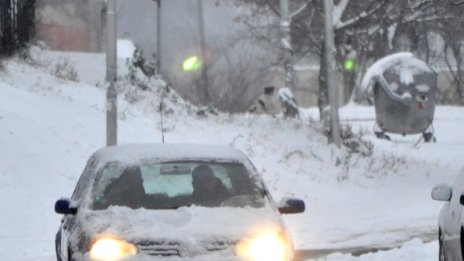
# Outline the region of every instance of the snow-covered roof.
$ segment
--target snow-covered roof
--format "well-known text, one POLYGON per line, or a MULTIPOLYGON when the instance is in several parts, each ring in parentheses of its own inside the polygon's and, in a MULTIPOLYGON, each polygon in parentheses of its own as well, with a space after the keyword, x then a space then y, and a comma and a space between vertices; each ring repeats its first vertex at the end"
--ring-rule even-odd
POLYGON ((142 159, 178 160, 183 159, 203 159, 239 161, 246 161, 246 156, 238 150, 231 147, 215 145, 197 144, 154 144, 127 144, 104 148, 97 151, 94 155, 102 162, 117 161, 129 164, 138 162, 142 159))

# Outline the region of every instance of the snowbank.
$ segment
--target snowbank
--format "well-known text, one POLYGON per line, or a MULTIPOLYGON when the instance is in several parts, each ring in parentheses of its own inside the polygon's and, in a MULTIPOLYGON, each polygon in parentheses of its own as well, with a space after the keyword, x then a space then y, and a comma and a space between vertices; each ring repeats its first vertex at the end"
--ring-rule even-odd
POLYGON ((419 260, 424 261, 432 261, 437 260, 438 254, 438 245, 437 241, 430 243, 423 243, 420 239, 415 239, 406 243, 401 247, 386 251, 381 251, 374 253, 368 253, 357 257, 350 255, 336 254, 330 255, 320 260, 330 261, 334 260, 339 261, 383 261, 387 260, 404 261, 415 261, 419 260))
POLYGON ((117 42, 117 54, 118 58, 123 59, 130 59, 133 55, 136 49, 136 47, 134 43, 130 40, 126 39, 118 39, 117 42))

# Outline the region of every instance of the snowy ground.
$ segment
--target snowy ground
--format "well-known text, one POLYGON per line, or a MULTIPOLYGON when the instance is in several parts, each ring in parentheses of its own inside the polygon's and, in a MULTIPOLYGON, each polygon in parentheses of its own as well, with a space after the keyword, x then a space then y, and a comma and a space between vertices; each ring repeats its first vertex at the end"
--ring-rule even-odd
MULTIPOLYGON (((351 124, 355 130, 364 132, 364 138, 374 143, 374 155, 367 158, 326 146, 326 140, 315 128, 316 124, 307 118, 302 121, 251 115, 226 115, 199 117, 190 112, 191 108, 180 102, 167 105, 176 112, 165 116, 166 142, 209 143, 231 145, 243 150, 258 167, 277 200, 284 195, 298 196, 306 201, 307 211, 303 215, 284 216, 291 231, 298 249, 312 250, 364 248, 385 248, 402 246, 393 250, 354 257, 348 254, 335 254, 316 260, 436 260, 437 242, 422 243, 435 240, 437 217, 441 204, 430 200, 430 191, 436 183, 451 183, 461 167, 464 154, 464 107, 437 107, 435 125, 437 143, 416 143, 420 136, 392 136, 393 141, 377 140, 371 132, 375 117, 373 108, 353 105, 342 108, 340 112, 343 124, 351 124)), ((90 154, 105 144, 105 91, 94 84, 103 81, 103 57, 95 55, 43 53, 42 57, 50 60, 49 65, 33 66, 14 60, 5 64, 5 70, 0 73, 0 204, 2 211, 0 218, 0 255, 8 260, 54 260, 53 240, 61 218, 52 211, 55 200, 63 196, 69 196, 90 154), (57 58, 67 55, 74 61, 81 83, 72 82, 54 77, 50 72, 57 58)), ((142 95, 142 101, 134 105, 120 98, 119 143, 161 142, 159 115, 154 112, 157 97, 135 92, 131 97, 142 95)), ((305 114, 317 119, 317 109, 308 109, 305 114)))
POLYGON ((338 253, 330 255, 320 260, 333 261, 383 261, 387 260, 404 261, 432 260, 437 260, 438 255, 437 252, 438 245, 436 241, 431 243, 424 244, 420 239, 414 239, 403 244, 401 247, 386 251, 380 251, 373 253, 369 253, 358 256, 340 254, 338 253))

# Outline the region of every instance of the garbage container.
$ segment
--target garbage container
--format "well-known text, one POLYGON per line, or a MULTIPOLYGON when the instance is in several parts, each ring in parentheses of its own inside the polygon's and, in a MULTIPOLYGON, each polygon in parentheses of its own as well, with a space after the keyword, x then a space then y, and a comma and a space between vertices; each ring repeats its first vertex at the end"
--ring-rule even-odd
POLYGON ((437 81, 437 73, 422 61, 414 57, 410 54, 406 55, 403 53, 381 59, 375 67, 377 68, 375 73, 370 72, 373 84, 373 93, 376 116, 376 122, 378 129, 374 132, 378 138, 390 139, 386 132, 404 135, 422 133, 423 137, 426 142, 435 141, 433 126, 433 122, 435 107, 435 97, 437 81))

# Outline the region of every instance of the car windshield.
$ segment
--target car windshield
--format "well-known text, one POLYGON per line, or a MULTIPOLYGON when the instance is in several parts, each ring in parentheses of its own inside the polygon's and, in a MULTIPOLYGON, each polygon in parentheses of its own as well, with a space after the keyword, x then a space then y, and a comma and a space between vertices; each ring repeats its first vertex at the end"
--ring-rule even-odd
POLYGON ((139 208, 154 209, 174 209, 185 206, 226 207, 263 207, 265 198, 265 194, 259 182, 251 176, 243 164, 239 163, 213 163, 195 161, 151 163, 127 166, 116 163, 110 163, 98 172, 92 192, 92 209, 105 209, 111 206, 125 206, 135 209, 139 208))

